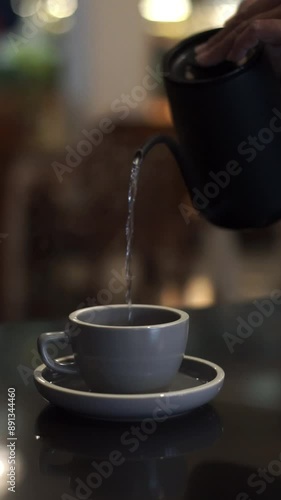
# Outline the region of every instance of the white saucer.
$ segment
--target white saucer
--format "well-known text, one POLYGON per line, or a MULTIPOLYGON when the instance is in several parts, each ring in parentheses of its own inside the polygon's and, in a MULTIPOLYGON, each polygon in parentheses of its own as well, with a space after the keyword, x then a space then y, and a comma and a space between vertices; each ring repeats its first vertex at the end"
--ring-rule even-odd
MULTIPOLYGON (((178 374, 165 392, 131 395, 94 393, 89 390, 79 375, 62 375, 51 371, 43 363, 34 372, 34 380, 39 393, 49 402, 63 409, 77 413, 81 415, 102 420, 123 421, 141 420, 145 418, 153 418, 156 422, 165 421, 164 417, 170 418, 184 414, 207 403, 215 397, 223 386, 225 375, 223 370, 218 366, 206 360, 189 356, 185 356, 178 374)), ((74 360, 72 356, 59 359, 63 364, 74 360)))

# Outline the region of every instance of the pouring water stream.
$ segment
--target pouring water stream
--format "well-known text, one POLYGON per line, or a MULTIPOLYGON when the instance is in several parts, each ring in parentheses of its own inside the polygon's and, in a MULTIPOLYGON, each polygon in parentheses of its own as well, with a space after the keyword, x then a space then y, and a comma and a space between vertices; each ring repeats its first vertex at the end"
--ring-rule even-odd
POLYGON ((183 167, 183 160, 178 143, 172 137, 159 135, 151 138, 136 153, 133 160, 130 176, 128 199, 128 215, 126 225, 126 254, 125 263, 126 285, 126 291, 125 300, 128 307, 128 319, 129 325, 132 321, 132 283, 133 279, 132 268, 132 251, 134 232, 134 227, 135 205, 137 193, 140 170, 146 156, 152 148, 158 144, 165 144, 171 151, 180 167, 183 167))

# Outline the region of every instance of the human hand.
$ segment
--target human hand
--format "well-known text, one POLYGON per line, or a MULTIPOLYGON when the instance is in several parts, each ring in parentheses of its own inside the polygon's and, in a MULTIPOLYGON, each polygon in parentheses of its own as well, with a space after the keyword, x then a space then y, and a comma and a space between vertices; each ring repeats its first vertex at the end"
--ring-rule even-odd
POLYGON ((238 62, 246 56, 248 51, 256 46, 259 41, 264 42, 272 62, 278 73, 281 72, 281 0, 245 0, 241 5, 236 14, 226 24, 224 28, 211 38, 208 42, 197 47, 196 51, 198 63, 204 66, 212 66, 220 63, 225 60, 238 62))

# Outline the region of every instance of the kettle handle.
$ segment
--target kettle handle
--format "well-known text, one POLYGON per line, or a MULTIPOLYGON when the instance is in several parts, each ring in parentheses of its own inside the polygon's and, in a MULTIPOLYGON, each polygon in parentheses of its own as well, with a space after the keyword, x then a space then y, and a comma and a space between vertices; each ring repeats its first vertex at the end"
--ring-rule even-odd
POLYGON ((184 158, 179 144, 176 140, 169 136, 163 135, 158 135, 148 139, 146 143, 140 148, 137 151, 134 158, 134 161, 137 160, 142 162, 153 147, 159 144, 163 144, 166 145, 173 155, 182 173, 185 171, 184 164, 184 158))

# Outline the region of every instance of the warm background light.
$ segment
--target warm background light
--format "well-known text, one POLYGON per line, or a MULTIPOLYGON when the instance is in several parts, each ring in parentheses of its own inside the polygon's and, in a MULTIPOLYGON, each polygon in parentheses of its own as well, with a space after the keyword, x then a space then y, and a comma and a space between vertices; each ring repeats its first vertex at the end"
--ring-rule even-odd
POLYGON ((159 22, 181 22, 187 19, 191 12, 191 5, 189 1, 183 0, 142 0, 139 5, 141 16, 150 21, 159 22))
POLYGON ((208 276, 199 275, 191 278, 190 279, 187 284, 184 293, 184 298, 183 300, 186 307, 200 308, 207 307, 214 305, 216 300, 215 295, 215 290, 212 282, 208 276))
POLYGON ((73 15, 76 11, 78 7, 78 0, 47 0, 46 5, 46 9, 49 14, 58 19, 61 19, 69 17, 73 15))

